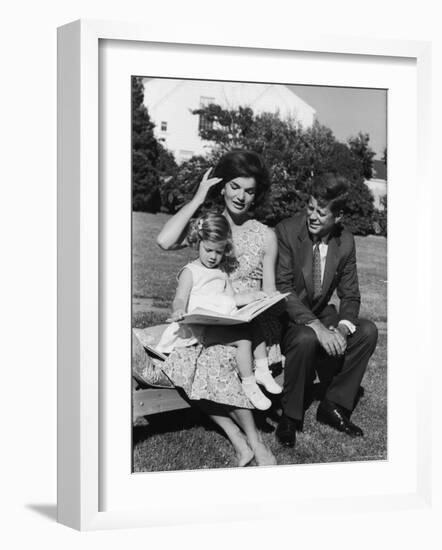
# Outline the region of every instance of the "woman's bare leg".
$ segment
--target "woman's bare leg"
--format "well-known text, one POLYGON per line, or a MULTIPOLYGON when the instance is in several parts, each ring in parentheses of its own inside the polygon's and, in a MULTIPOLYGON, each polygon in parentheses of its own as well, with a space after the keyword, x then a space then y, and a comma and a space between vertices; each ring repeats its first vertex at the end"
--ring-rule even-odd
POLYGON ((199 406, 203 411, 206 414, 211 418, 214 423, 218 425, 228 438, 235 450, 237 458, 237 465, 241 467, 245 466, 250 463, 254 457, 254 453, 248 444, 247 440, 237 425, 228 414, 226 409, 220 406, 206 405, 200 402, 199 406))
POLYGON ((270 449, 265 444, 260 433, 258 431, 251 411, 247 409, 242 409, 236 408, 230 412, 230 415, 246 434, 247 440, 253 452, 258 466, 272 465, 276 465, 276 460, 270 449))

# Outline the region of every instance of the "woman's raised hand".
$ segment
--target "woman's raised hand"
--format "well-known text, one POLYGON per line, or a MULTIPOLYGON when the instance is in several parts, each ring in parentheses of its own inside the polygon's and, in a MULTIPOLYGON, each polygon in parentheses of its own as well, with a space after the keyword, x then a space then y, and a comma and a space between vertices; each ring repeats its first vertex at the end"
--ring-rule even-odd
POLYGON ((204 202, 211 187, 222 181, 222 178, 210 178, 209 176, 213 168, 209 168, 204 174, 196 193, 195 196, 199 201, 204 202))
POLYGON ((197 210, 204 202, 210 188, 220 182, 222 178, 209 178, 211 168, 205 172, 205 173, 192 200, 186 204, 173 216, 167 221, 157 238, 157 243, 162 249, 167 250, 171 249, 175 247, 184 246, 188 244, 186 240, 186 232, 189 222, 197 210))

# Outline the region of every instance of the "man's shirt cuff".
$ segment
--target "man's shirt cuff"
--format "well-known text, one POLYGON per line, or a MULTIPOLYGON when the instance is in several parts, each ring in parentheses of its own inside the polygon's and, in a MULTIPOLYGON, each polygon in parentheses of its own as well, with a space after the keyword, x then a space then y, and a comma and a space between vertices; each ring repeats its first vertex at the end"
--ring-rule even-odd
POLYGON ((338 324, 342 324, 347 327, 351 335, 352 334, 356 331, 356 326, 351 322, 347 320, 340 320, 338 324))

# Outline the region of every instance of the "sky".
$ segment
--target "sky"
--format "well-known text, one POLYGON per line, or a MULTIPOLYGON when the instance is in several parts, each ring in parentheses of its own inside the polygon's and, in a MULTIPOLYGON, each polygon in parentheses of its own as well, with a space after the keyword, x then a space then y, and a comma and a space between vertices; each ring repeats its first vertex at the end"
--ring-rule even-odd
POLYGON ((293 85, 289 87, 292 91, 316 110, 316 117, 319 122, 329 127, 339 141, 346 141, 350 137, 356 135, 360 131, 370 134, 370 146, 376 154, 376 158, 382 158, 386 144, 387 132, 387 90, 318 86, 293 85))

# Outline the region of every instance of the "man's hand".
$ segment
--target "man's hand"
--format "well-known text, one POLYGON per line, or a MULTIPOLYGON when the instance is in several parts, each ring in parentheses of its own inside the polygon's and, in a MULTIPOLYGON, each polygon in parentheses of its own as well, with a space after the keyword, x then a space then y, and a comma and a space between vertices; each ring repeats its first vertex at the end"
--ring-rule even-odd
POLYGON ((349 334, 348 328, 344 325, 339 325, 336 327, 330 326, 329 329, 335 332, 341 342, 341 345, 343 348, 342 354, 346 351, 347 345, 347 338, 349 334))
POLYGON ((329 356, 340 356, 345 352, 346 346, 343 335, 335 329, 331 330, 325 327, 318 319, 307 325, 313 329, 317 337, 320 344, 329 356))

